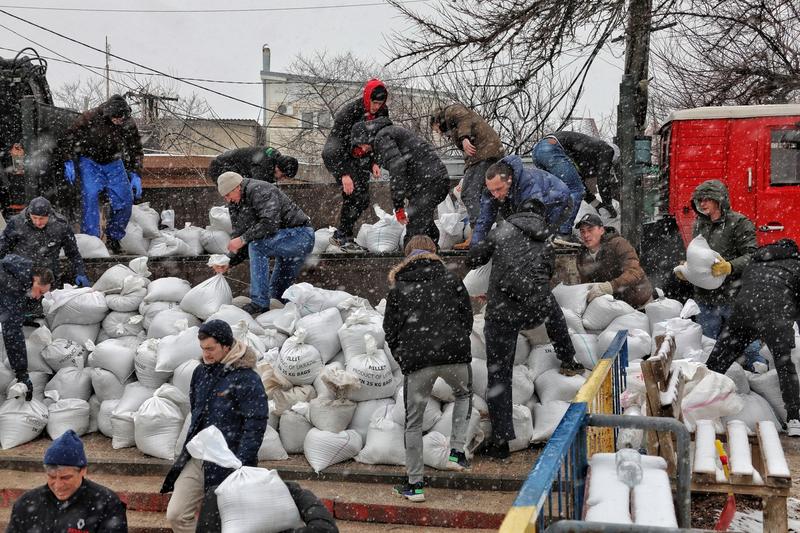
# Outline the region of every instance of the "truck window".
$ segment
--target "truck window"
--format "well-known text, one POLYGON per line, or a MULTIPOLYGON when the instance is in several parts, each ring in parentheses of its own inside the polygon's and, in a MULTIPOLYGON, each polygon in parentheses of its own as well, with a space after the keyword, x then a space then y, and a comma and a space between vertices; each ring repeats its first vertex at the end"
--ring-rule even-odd
POLYGON ((776 129, 771 131, 770 156, 770 185, 796 185, 800 184, 800 129, 776 129))

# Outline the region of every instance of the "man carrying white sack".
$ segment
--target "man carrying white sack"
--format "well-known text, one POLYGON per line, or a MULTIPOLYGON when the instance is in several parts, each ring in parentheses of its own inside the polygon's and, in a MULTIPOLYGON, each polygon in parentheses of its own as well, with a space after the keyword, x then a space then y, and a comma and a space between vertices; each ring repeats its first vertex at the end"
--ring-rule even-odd
MULTIPOLYGON (((266 394, 259 375, 255 372, 256 354, 252 349, 235 339, 229 325, 221 320, 211 320, 200 326, 198 336, 202 350, 202 364, 197 367, 192 375, 190 391, 191 422, 185 442, 190 442, 195 435, 212 424, 222 432, 229 447, 244 466, 257 466, 257 455, 267 427, 268 409, 266 394)), ((197 514, 206 493, 220 484, 232 472, 213 463, 191 458, 185 445, 165 479, 161 492, 173 492, 165 515, 172 531, 189 533, 196 530, 197 514)))
POLYGON ((229 256, 231 260, 229 265, 213 267, 215 272, 224 273, 231 267, 242 262, 249 256, 250 264, 250 288, 251 302, 242 308, 249 313, 254 315, 269 311, 270 298, 281 299, 284 292, 295 280, 306 259, 313 250, 314 234, 309 217, 279 189, 271 183, 244 178, 236 172, 225 172, 219 176, 217 183, 218 190, 228 204, 233 230, 232 238, 228 245, 229 256), (274 258, 274 265, 270 271, 270 258, 274 258))

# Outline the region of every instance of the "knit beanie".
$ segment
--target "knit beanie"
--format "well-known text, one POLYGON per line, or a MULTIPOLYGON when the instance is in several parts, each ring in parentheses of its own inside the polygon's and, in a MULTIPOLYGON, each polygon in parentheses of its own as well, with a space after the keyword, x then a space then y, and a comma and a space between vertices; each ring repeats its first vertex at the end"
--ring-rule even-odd
POLYGON ((220 195, 225 196, 235 189, 238 186, 242 183, 243 177, 235 172, 229 171, 221 174, 217 180, 217 185, 220 195))
POLYGON ((82 441, 73 430, 68 430, 50 444, 51 445, 44 454, 44 465, 61 466, 70 466, 79 468, 83 468, 88 465, 82 441))
POLYGON ((388 97, 388 90, 383 86, 376 86, 373 90, 370 96, 371 101, 376 102, 385 102, 388 97))
POLYGON ((298 168, 298 160, 293 157, 285 155, 280 155, 277 159, 276 163, 278 167, 285 176, 289 178, 293 178, 297 174, 298 168))
POLYGON ((29 214, 37 216, 49 216, 51 213, 51 203, 45 198, 40 196, 31 200, 29 204, 28 209, 29 214))
POLYGON ((204 322, 199 328, 199 333, 202 333, 214 339, 221 345, 229 347, 234 344, 234 338, 232 330, 229 324, 219 319, 204 322))
POLYGON ((117 94, 110 97, 110 98, 104 105, 104 111, 107 116, 111 118, 128 118, 131 114, 131 109, 124 98, 120 95, 117 94))

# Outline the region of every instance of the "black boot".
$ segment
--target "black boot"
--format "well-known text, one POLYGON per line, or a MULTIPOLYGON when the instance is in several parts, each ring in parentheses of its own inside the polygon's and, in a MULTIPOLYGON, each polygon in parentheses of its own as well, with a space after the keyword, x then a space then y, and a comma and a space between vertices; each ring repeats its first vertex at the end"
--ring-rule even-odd
POLYGON ((113 239, 107 238, 106 245, 109 251, 113 255, 122 255, 123 251, 122 247, 119 241, 113 239))

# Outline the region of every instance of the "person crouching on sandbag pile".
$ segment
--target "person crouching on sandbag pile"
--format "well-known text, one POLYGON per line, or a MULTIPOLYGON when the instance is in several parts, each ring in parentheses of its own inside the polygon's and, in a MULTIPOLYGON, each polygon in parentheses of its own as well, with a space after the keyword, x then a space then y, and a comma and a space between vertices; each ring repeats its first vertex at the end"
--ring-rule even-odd
POLYGON ((435 382, 441 376, 454 391, 455 400, 452 423, 452 438, 448 464, 452 470, 463 470, 470 466, 464 452, 466 435, 472 410, 471 401, 472 394, 470 334, 472 330, 473 318, 468 292, 462 282, 450 272, 436 252, 435 242, 426 235, 414 235, 405 246, 406 259, 390 271, 389 280, 392 287, 388 295, 383 325, 387 342, 404 375, 403 394, 405 401, 405 440, 408 480, 406 484, 394 487, 394 493, 414 502, 425 502, 423 474, 424 469, 422 427, 424 413, 435 382))
POLYGON ((577 258, 577 265, 581 283, 594 283, 587 295, 588 301, 607 294, 624 301, 635 308, 640 308, 652 299, 653 289, 644 271, 641 267, 637 253, 625 238, 611 231, 607 231, 598 215, 587 213, 575 224, 575 229, 579 230, 583 246, 577 258))
POLYGON ((232 239, 228 245, 229 255, 231 259, 229 266, 213 266, 215 272, 224 273, 230 267, 242 262, 249 256, 250 266, 250 292, 251 302, 244 306, 244 310, 254 315, 268 311, 271 298, 282 300, 283 293, 294 282, 314 244, 314 233, 309 217, 279 189, 271 183, 244 178, 236 172, 226 172, 219 176, 217 183, 218 190, 228 203, 233 229, 232 239), (274 267, 270 270, 270 258, 274 258, 274 267))

